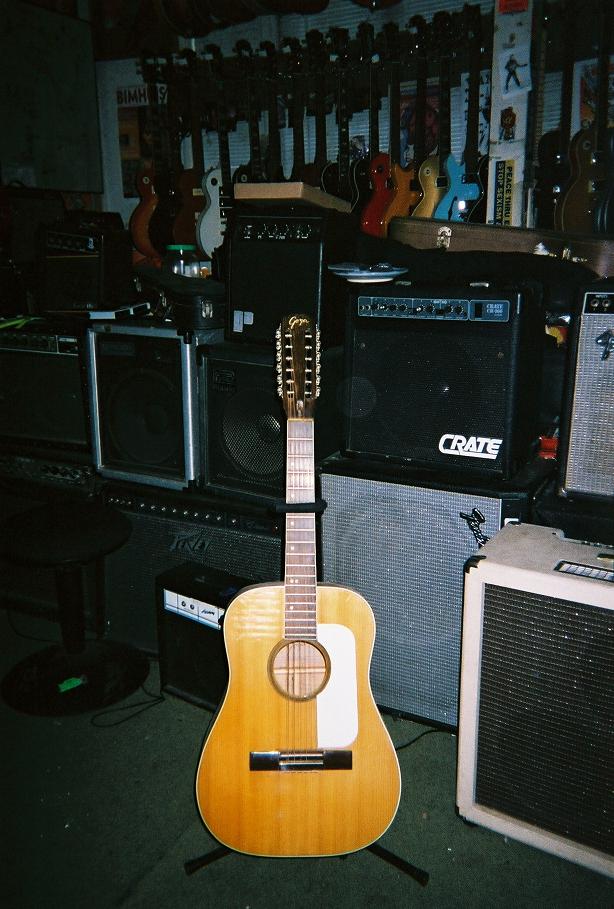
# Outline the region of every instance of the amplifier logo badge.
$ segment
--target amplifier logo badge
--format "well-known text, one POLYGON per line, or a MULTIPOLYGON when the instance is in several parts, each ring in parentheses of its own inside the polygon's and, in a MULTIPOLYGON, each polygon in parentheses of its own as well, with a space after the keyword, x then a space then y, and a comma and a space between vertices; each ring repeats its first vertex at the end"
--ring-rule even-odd
POLYGON ((495 460, 499 454, 499 450, 503 440, 496 438, 480 437, 472 436, 468 438, 462 435, 449 433, 442 436, 439 442, 439 451, 447 455, 457 455, 476 458, 495 460))

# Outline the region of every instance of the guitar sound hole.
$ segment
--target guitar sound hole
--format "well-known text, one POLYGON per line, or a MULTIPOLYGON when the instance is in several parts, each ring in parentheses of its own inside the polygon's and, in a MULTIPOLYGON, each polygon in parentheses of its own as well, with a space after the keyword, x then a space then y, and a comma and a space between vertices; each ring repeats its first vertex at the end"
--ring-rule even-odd
POLYGON ((280 642, 271 654, 269 662, 269 674, 274 686, 283 696, 295 700, 308 700, 313 698, 324 689, 330 675, 330 661, 327 653, 317 642, 296 640, 280 642))

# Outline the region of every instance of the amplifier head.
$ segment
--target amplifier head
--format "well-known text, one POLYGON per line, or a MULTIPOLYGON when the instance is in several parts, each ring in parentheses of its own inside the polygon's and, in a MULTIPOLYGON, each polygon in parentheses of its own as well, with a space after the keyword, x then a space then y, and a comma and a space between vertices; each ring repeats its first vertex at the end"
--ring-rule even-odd
POLYGON ((502 529, 465 568, 457 789, 458 812, 468 820, 614 877, 614 841, 612 835, 614 792, 610 784, 614 734, 611 670, 614 660, 614 550, 564 539, 560 531, 526 524, 502 529))
POLYGON ((403 282, 381 289, 366 288, 352 296, 347 349, 346 452, 433 467, 510 477, 530 456, 537 436, 541 369, 544 341, 544 322, 541 308, 529 292, 466 287, 430 289, 403 282))
POLYGON ((587 496, 612 500, 614 496, 614 280, 607 280, 591 285, 583 294, 580 314, 573 325, 569 348, 568 376, 561 435, 560 466, 560 485, 562 493, 573 497, 587 496))

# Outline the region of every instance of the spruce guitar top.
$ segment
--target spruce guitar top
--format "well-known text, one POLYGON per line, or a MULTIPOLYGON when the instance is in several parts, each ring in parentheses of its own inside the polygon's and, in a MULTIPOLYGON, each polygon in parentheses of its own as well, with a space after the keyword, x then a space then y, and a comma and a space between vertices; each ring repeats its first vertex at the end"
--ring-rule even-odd
POLYGON ((224 621, 224 635, 230 670, 228 689, 205 743, 197 772, 196 791, 200 813, 210 832, 224 845, 239 852, 268 856, 311 856, 341 854, 369 846, 385 831, 395 817, 400 795, 400 775, 396 753, 370 692, 369 669, 375 631, 373 613, 364 599, 352 590, 317 584, 316 561, 314 442, 313 409, 319 388, 319 356, 317 330, 306 315, 285 316, 277 336, 278 385, 287 417, 285 582, 247 587, 229 604, 224 621))

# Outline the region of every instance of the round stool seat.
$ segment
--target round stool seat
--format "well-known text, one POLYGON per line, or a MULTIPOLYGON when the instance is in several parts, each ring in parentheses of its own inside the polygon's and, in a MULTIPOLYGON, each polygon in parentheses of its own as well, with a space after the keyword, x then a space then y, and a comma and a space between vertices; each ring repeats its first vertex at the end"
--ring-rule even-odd
POLYGON ((104 595, 104 557, 124 544, 131 534, 131 522, 122 513, 99 502, 71 500, 35 507, 6 521, 0 529, 0 553, 9 560, 19 563, 53 569, 55 574, 62 644, 53 645, 31 655, 14 666, 1 682, 0 690, 3 700, 15 709, 34 715, 67 715, 109 706, 136 690, 146 680, 149 670, 148 658, 132 646, 103 639, 85 640, 85 567, 93 563, 96 567, 96 617, 100 639, 103 633, 104 595))
POLYGON ((120 512, 97 502, 68 501, 68 502, 46 504, 16 515, 3 525, 0 541, 0 549, 5 557, 14 561, 48 567, 55 567, 74 564, 86 564, 117 549, 130 538, 131 522, 120 512))

